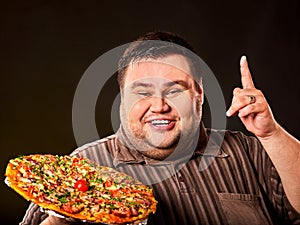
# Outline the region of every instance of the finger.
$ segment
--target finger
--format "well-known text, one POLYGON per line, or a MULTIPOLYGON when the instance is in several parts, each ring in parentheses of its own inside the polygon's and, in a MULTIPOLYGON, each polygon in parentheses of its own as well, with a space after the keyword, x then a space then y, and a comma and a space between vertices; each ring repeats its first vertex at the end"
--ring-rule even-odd
POLYGON ((231 113, 232 107, 231 107, 237 100, 239 95, 242 91, 244 89, 242 89, 238 87, 234 89, 233 92, 233 96, 230 108, 229 109, 226 113, 227 116, 232 116, 236 115, 236 113, 232 111, 231 113))
POLYGON ((235 103, 239 97, 239 96, 241 92, 245 92, 246 91, 238 87, 236 87, 235 89, 234 87, 233 93, 233 97, 231 102, 231 106, 229 108, 226 113, 227 116, 235 116, 237 114, 236 110, 233 109, 235 108, 234 105, 235 103))
POLYGON ((238 87, 236 88, 234 88, 233 93, 233 97, 235 97, 239 95, 242 91, 242 89, 238 87))
POLYGON ((257 97, 253 95, 239 95, 234 98, 232 103, 230 107, 226 113, 227 116, 232 116, 238 114, 240 110, 248 105, 255 103, 251 100, 252 96, 254 96, 256 100, 257 97))
POLYGON ((243 89, 254 88, 254 84, 252 78, 248 65, 246 58, 246 56, 242 56, 240 62, 241 81, 242 83, 243 89))
POLYGON ((251 104, 247 105, 239 110, 238 116, 241 117, 246 117, 250 115, 251 114, 255 114, 261 112, 265 109, 264 105, 261 103, 257 103, 255 104, 251 104))

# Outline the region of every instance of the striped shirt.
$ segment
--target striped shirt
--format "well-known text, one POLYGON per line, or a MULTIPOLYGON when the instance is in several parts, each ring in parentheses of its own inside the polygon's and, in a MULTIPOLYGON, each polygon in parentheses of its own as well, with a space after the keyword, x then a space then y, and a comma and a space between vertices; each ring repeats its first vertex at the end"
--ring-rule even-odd
MULTIPOLYGON (((300 216, 289 203, 284 191, 279 175, 261 144, 257 138, 246 136, 240 132, 208 130, 201 123, 200 136, 196 149, 187 160, 162 161, 162 162, 147 158, 130 146, 121 128, 116 134, 85 145, 75 150, 71 155, 89 158, 102 165, 108 166, 131 175, 144 183, 152 186, 155 197, 158 201, 157 212, 149 216, 147 224, 171 225, 175 224, 182 225, 205 224, 209 225, 220 224, 247 224, 251 225, 266 224, 300 224, 300 216), (207 145, 209 139, 213 140, 213 144, 207 145), (222 143, 220 148, 217 143, 222 143)), ((41 212, 37 205, 31 204, 26 213, 21 225, 37 225, 47 216, 41 212)))

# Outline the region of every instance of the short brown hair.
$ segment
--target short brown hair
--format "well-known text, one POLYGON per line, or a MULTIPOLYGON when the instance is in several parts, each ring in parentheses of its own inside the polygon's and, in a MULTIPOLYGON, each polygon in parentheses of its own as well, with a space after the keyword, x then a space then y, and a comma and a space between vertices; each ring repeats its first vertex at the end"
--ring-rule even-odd
POLYGON ((124 52, 119 61, 118 66, 118 82, 121 89, 123 88, 124 84, 125 75, 129 64, 131 63, 140 61, 146 59, 155 59, 163 57, 174 54, 178 54, 186 57, 193 72, 192 76, 198 81, 200 78, 200 67, 199 58, 194 50, 189 43, 179 36, 175 34, 168 32, 150 32, 145 34, 141 36, 129 45, 124 52))

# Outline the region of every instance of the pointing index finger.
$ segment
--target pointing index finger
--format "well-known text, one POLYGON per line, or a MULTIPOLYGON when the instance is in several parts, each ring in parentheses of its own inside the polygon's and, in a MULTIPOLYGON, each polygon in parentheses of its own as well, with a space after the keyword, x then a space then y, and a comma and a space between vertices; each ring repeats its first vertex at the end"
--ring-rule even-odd
POLYGON ((240 62, 241 79, 242 85, 244 90, 245 89, 250 88, 254 88, 254 84, 252 78, 248 65, 246 58, 246 56, 242 56, 240 62))

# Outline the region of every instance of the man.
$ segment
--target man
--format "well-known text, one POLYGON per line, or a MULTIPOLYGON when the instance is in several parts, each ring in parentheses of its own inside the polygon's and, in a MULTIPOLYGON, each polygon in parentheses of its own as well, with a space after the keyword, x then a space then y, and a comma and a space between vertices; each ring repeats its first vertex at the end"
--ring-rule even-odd
MULTIPOLYGON (((210 130, 205 128, 202 122, 202 105, 204 97, 200 65, 191 47, 178 36, 163 32, 155 32, 144 35, 127 48, 120 60, 118 78, 121 94, 121 103, 120 110, 121 126, 116 134, 81 147, 74 151, 72 155, 88 157, 101 164, 123 171, 152 186, 158 203, 157 213, 148 217, 148 224, 300 224, 300 218, 300 142, 290 135, 275 121, 271 111, 261 91, 254 87, 245 56, 240 59, 242 87, 234 90, 232 103, 226 114, 229 116, 238 115, 248 130, 257 137, 248 137, 239 132, 210 130), (211 144, 221 142, 222 146, 211 144), (204 164, 203 170, 198 166, 204 164)), ((40 211, 38 206, 31 204, 21 224, 71 224, 76 221, 45 215, 40 211)))

